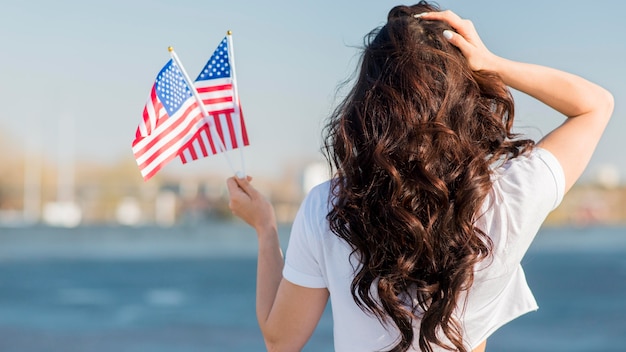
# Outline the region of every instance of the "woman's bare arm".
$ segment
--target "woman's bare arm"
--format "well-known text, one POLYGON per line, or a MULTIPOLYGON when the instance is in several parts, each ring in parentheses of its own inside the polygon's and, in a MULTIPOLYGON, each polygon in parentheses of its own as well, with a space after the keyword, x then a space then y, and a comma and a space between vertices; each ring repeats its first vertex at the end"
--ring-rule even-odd
POLYGON ((248 179, 233 178, 226 180, 230 196, 230 201, 229 205, 233 214, 241 218, 256 230, 258 239, 257 283, 256 295, 257 319, 264 338, 268 351, 300 351, 312 334, 325 308, 329 296, 328 289, 315 289, 298 286, 282 278, 283 257, 279 241, 276 221, 273 206, 250 184, 248 179))
POLYGON ((551 132, 539 142, 539 146, 548 150, 558 159, 564 171, 566 184, 565 191, 569 190, 585 169, 611 116, 613 109, 613 96, 601 87, 578 76, 551 68, 508 60, 492 54, 481 41, 471 21, 462 19, 451 11, 426 13, 420 17, 429 20, 441 20, 446 22, 457 31, 445 31, 443 34, 449 41, 461 50, 473 70, 485 70, 497 73, 508 86, 534 97, 567 117, 564 123, 551 132))
POLYGON ((565 177, 565 191, 567 192, 579 178, 588 164, 613 111, 613 96, 603 88, 580 77, 558 70, 541 66, 516 62, 499 58, 494 63, 494 69, 501 77, 506 84, 539 100, 568 117, 561 125, 552 131, 539 142, 539 146, 548 150, 558 159, 564 171, 565 177))

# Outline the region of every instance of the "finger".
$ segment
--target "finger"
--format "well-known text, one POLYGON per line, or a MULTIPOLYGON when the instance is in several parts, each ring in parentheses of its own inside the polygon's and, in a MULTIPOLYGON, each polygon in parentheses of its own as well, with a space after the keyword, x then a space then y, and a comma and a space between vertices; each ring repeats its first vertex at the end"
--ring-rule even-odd
POLYGON ((460 23, 463 19, 454 12, 450 10, 441 11, 425 12, 414 16, 419 18, 431 20, 440 20, 448 22, 453 22, 460 23))
POLYGON ((444 10, 446 11, 431 12, 427 12, 417 15, 419 19, 430 20, 437 20, 445 22, 452 26, 454 28, 459 27, 463 25, 463 19, 455 13, 450 10, 444 10))
POLYGON ((256 192, 256 189, 249 182, 253 179, 249 176, 245 178, 243 178, 233 177, 233 178, 239 187, 247 194, 252 197, 256 192))
POLYGON ((227 187, 229 190, 229 191, 233 188, 238 187, 236 182, 234 178, 233 177, 229 177, 226 181, 227 187))
POLYGON ((250 182, 252 179, 252 177, 248 175, 246 175, 241 171, 237 171, 235 175, 236 178, 239 179, 246 179, 250 182))
POLYGON ((452 11, 450 10, 447 10, 439 12, 428 12, 418 15, 420 19, 429 20, 438 20, 442 21, 446 23, 456 30, 458 33, 467 38, 473 38, 475 30, 473 25, 471 21, 462 18, 452 11))
POLYGON ((227 179, 227 188, 229 193, 231 197, 240 195, 241 193, 245 193, 241 187, 240 187, 236 181, 236 178, 232 177, 231 177, 227 179))
POLYGON ((239 186, 234 178, 230 178, 227 180, 227 184, 229 195, 229 201, 228 206, 232 213, 240 218, 241 211, 245 210, 246 205, 250 203, 251 197, 239 186))
POLYGON ((459 48, 465 57, 467 58, 469 54, 473 47, 463 36, 459 34, 449 30, 443 31, 443 35, 450 43, 459 48))

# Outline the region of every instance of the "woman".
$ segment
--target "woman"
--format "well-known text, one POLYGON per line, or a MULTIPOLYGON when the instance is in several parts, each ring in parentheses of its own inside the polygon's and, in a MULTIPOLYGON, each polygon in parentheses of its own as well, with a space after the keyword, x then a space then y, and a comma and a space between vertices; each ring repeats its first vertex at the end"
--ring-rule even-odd
POLYGON ((391 9, 387 24, 369 35, 355 87, 331 117, 327 127, 326 152, 337 173, 333 179, 309 192, 294 222, 285 262, 281 254, 273 208, 245 179, 232 178, 228 180, 232 211, 256 229, 259 242, 257 297, 257 317, 269 351, 296 351, 302 348, 312 333, 330 296, 332 305, 336 351, 437 351, 441 350, 484 351, 487 337, 507 322, 538 307, 528 287, 520 262, 543 221, 583 172, 612 113, 612 96, 606 90, 577 76, 546 67, 510 61, 492 54, 482 43, 471 22, 449 11, 441 11, 424 1, 411 7, 401 6, 391 9), (526 93, 567 116, 566 121, 537 143, 512 135, 513 101, 507 86, 526 93))

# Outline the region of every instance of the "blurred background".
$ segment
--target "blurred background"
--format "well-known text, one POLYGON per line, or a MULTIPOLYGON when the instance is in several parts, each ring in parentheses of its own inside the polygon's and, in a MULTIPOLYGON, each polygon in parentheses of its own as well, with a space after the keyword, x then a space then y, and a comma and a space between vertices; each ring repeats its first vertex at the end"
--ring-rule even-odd
MULTIPOLYGON (((228 29, 233 31, 239 90, 251 144, 244 149, 245 167, 259 189, 274 203, 279 217, 283 247, 288 243, 290 224, 301 201, 312 186, 330 177, 320 150, 324 121, 350 85, 342 85, 354 72, 365 33, 385 22, 386 13, 396 3, 384 1, 250 2, 235 0, 227 3, 200 1, 72 1, 6 1, 0 14, 0 32, 5 50, 0 62, 0 118, 0 351, 256 351, 264 349, 254 313, 256 235, 228 212, 225 180, 232 172, 221 154, 182 166, 176 159, 145 183, 131 154, 131 144, 155 76, 169 58, 166 48, 173 45, 192 77, 200 70, 228 29)), ((606 0, 592 3, 575 0, 509 2, 487 1, 457 2, 450 0, 437 3, 473 20, 487 47, 506 58, 547 65, 578 74, 610 89, 616 100, 615 114, 584 176, 549 217, 525 260, 527 276, 541 309, 506 326, 490 339, 488 350, 525 351, 620 351, 626 342, 626 185, 626 160, 623 150, 626 55, 624 3, 606 0)), ((516 130, 537 140, 562 122, 562 116, 516 91, 516 130)), ((332 325, 327 311, 307 350, 332 351, 332 325)), ((237 151, 231 158, 238 163, 237 151)))

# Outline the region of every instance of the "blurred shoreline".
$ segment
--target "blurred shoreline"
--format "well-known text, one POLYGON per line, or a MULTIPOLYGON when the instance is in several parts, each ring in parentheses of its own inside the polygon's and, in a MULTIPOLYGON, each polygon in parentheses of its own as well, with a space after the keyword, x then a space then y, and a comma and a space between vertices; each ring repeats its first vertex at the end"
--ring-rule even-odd
MULTIPOLYGON (((119 226, 81 226, 71 229, 43 226, 12 228, 0 227, 0 261, 68 259, 119 260, 206 258, 246 257, 251 258, 256 256, 257 247, 256 236, 252 229, 241 221, 213 221, 191 226, 177 226, 166 228, 154 226, 131 227, 119 226)), ((572 252, 581 251, 626 251, 626 226, 553 227, 547 225, 541 229, 534 242, 531 250, 572 252)), ((278 228, 284 250, 287 246, 291 224, 285 223, 278 228)))
MULTIPOLYGON (((0 227, 19 227, 35 225, 51 225, 66 228, 81 226, 118 226, 143 227, 148 226, 171 227, 234 220, 228 206, 228 194, 225 181, 228 175, 216 173, 173 174, 166 168, 148 181, 142 180, 134 159, 127 159, 108 165, 91 162, 77 162, 70 168, 54 164, 37 155, 17 155, 0 156, 4 166, 0 172, 0 227)), ((606 225, 615 226, 626 225, 626 184, 620 182, 620 176, 616 168, 606 166, 598 169, 594 177, 579 181, 564 198, 560 206, 547 217, 546 226, 566 226, 580 227, 606 225)), ((312 187, 328 179, 331 173, 326 163, 314 158, 304 158, 289 163, 276 177, 255 177, 253 183, 274 205, 279 222, 288 223, 293 220, 302 200, 312 187)))

